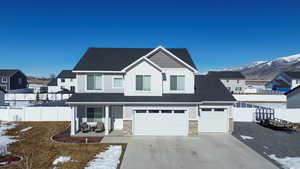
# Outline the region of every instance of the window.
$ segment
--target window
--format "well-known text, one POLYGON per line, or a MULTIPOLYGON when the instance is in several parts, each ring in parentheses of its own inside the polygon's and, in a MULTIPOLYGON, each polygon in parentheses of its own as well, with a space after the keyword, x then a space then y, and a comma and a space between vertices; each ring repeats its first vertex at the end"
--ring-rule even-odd
POLYGON ((240 87, 236 87, 235 90, 237 91, 241 91, 243 89, 240 87))
POLYGON ((22 85, 22 78, 18 78, 18 81, 19 85, 22 85))
POLYGON ((172 110, 161 110, 161 113, 172 113, 172 110))
POLYGON ((296 80, 296 84, 300 84, 300 80, 296 80))
POLYGON ((229 83, 229 80, 226 80, 227 83, 229 83))
POLYGON ((7 90, 7 86, 5 85, 0 85, 0 87, 1 89, 6 91, 7 90))
POLYGON ((175 113, 181 114, 185 112, 184 110, 174 110, 174 114, 175 113))
POLYGON ((75 86, 70 86, 70 89, 73 94, 75 91, 75 86))
POLYGON ((241 82, 239 81, 241 80, 237 80, 237 83, 241 82))
POLYGON ((185 90, 185 76, 181 75, 177 76, 172 76, 174 75, 170 76, 170 90, 178 91, 183 90, 185 90))
POLYGON ((100 108, 87 108, 87 122, 97 122, 102 120, 103 117, 104 119, 104 108, 102 107, 98 107, 100 108))
POLYGON ((159 110, 149 110, 149 113, 159 113, 159 110))
POLYGON ((212 111, 212 109, 210 108, 202 108, 201 111, 212 111))
POLYGON ((7 83, 7 77, 2 77, 2 83, 7 83))
POLYGON ((151 91, 151 76, 149 75, 136 75, 136 90, 139 91, 151 91))
POLYGON ((113 78, 113 87, 116 88, 122 88, 123 86, 123 78, 113 78))
POLYGON ((146 113, 146 110, 136 110, 136 113, 146 113))
POLYGON ((215 108, 214 111, 217 112, 224 112, 226 110, 223 108, 215 108))
POLYGON ((87 89, 90 90, 102 90, 102 75, 87 75, 87 89))
POLYGON ((63 82, 64 84, 65 80, 64 78, 60 80, 62 81, 60 82, 63 82))

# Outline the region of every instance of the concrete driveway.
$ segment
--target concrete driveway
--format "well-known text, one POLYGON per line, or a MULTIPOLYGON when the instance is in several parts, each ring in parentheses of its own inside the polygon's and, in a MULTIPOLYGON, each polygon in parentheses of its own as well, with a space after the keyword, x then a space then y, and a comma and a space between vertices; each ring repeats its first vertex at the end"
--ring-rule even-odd
POLYGON ((248 147, 230 135, 226 134, 203 134, 198 137, 105 137, 103 142, 118 143, 128 143, 128 145, 122 165, 120 169, 279 169, 274 165, 265 159, 248 147))

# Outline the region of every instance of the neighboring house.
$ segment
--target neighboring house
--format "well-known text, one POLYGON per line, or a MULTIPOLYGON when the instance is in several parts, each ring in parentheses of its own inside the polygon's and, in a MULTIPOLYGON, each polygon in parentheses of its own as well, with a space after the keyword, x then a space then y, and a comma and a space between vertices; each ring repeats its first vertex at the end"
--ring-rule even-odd
POLYGON ((208 76, 217 78, 221 80, 221 81, 230 92, 235 93, 240 93, 244 92, 244 91, 248 86, 246 85, 246 81, 245 77, 241 72, 235 71, 209 71, 208 74, 208 76))
POLYGON ((285 93, 285 94, 287 97, 287 108, 298 108, 299 110, 300 106, 300 86, 299 86, 297 87, 296 87, 293 89, 285 93))
POLYGON ((294 88, 300 85, 300 71, 296 72, 298 71, 292 72, 294 71, 289 71, 287 72, 282 72, 277 75, 273 80, 266 84, 266 88, 273 89, 271 90, 289 91, 289 90, 294 88))
POLYGON ((5 104, 5 97, 6 91, 0 88, 0 106, 4 106, 5 104))
POLYGON ((21 71, 20 70, 8 69, 0 69, 0 88, 6 91, 20 89, 27 88, 28 84, 26 75, 21 71))
POLYGON ((187 49, 183 48, 165 48, 161 46, 154 48, 89 48, 77 64, 73 70, 77 77, 77 86, 76 93, 72 95, 68 102, 74 109, 74 115, 71 122, 71 134, 74 135, 79 131, 79 126, 86 121, 90 125, 95 125, 100 121, 104 123, 106 135, 115 130, 122 130, 125 135, 196 135, 200 132, 229 132, 233 130, 233 122, 231 113, 231 109, 235 100, 231 94, 218 79, 205 76, 199 75, 196 67, 187 49))
POLYGON ((68 90, 72 93, 75 92, 77 83, 76 76, 76 74, 71 71, 73 70, 63 70, 56 78, 51 80, 48 84, 48 93, 56 93, 63 90, 68 90))

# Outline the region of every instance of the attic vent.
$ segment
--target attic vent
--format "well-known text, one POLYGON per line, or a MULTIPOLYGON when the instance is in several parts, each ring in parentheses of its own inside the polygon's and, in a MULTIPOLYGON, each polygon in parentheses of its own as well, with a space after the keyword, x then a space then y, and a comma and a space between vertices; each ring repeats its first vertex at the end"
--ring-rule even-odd
POLYGON ((162 74, 163 81, 166 81, 167 79, 166 75, 167 74, 163 73, 162 74))

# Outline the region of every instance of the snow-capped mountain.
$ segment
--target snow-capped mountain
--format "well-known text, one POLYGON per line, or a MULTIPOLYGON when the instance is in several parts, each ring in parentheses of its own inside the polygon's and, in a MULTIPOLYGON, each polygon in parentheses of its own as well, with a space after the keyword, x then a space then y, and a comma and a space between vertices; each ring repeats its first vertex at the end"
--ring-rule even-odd
POLYGON ((258 61, 244 66, 234 67, 224 70, 235 71, 239 71, 243 73, 246 77, 247 79, 251 79, 270 80, 279 73, 285 71, 300 71, 300 53, 294 55, 282 57, 269 61, 258 61))

